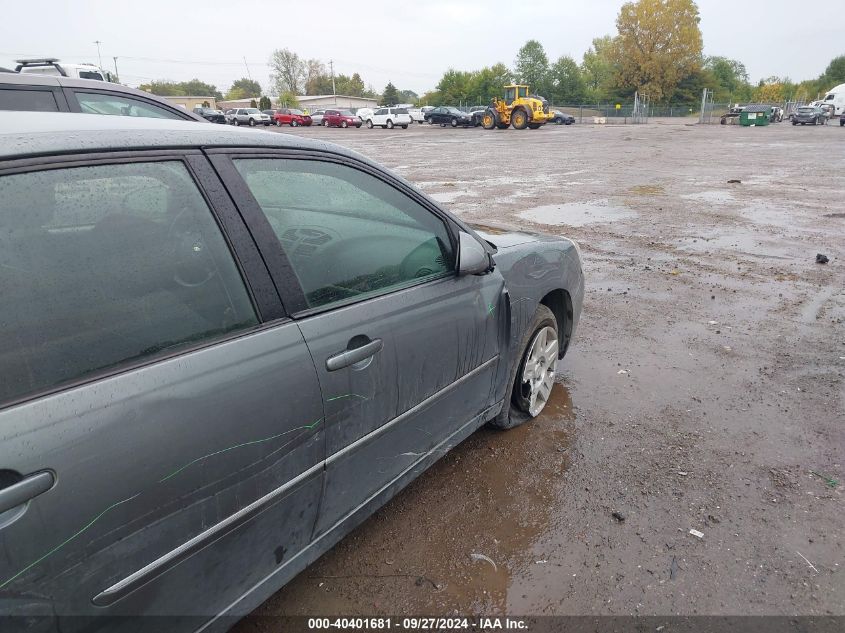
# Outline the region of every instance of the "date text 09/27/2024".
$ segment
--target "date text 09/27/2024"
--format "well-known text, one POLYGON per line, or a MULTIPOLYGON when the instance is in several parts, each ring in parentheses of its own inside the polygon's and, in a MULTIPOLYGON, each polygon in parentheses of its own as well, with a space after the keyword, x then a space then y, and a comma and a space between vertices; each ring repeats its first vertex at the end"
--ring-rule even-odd
POLYGON ((496 617, 457 618, 415 617, 392 618, 386 617, 354 617, 350 618, 308 618, 308 630, 366 630, 370 631, 385 630, 433 631, 456 630, 491 631, 498 630, 528 630, 528 624, 523 620, 518 618, 496 617))

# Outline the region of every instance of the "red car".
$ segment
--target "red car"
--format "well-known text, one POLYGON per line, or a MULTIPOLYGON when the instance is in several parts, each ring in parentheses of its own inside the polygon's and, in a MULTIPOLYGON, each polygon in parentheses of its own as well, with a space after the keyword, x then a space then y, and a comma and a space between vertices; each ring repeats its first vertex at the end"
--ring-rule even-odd
POLYGON ((352 126, 359 128, 361 127, 362 123, 361 119, 348 110, 326 110, 322 120, 323 126, 328 127, 335 126, 345 128, 352 126))
POLYGON ((276 110, 272 117, 276 126, 289 125, 292 127, 303 126, 309 126, 313 123, 311 117, 300 110, 296 109, 283 108, 283 109, 276 110))

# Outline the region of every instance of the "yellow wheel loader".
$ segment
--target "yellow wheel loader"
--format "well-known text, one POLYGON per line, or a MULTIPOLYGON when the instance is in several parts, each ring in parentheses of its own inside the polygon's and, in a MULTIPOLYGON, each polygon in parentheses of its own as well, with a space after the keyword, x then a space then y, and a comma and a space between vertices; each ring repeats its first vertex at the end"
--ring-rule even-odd
POLYGON ((549 112, 548 102, 544 99, 535 95, 529 95, 529 87, 525 85, 509 85, 504 87, 504 98, 494 98, 482 117, 482 126, 486 129, 505 129, 512 125, 516 129, 537 129, 552 119, 554 115, 549 112))

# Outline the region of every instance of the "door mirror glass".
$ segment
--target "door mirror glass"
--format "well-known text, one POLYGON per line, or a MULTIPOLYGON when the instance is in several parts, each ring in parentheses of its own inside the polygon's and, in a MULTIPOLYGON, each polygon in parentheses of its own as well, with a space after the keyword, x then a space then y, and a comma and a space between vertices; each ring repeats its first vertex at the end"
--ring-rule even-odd
POLYGON ((492 261, 486 249, 473 237, 467 233, 461 232, 459 235, 459 260, 458 275, 477 275, 489 272, 492 268, 492 261))

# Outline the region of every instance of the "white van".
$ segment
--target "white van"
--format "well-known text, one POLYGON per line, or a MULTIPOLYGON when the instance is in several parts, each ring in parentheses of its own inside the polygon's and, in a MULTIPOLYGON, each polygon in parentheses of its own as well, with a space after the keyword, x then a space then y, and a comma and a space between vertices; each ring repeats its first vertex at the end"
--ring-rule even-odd
POLYGON ((110 82, 114 80, 110 72, 104 71, 94 64, 77 64, 59 63, 60 59, 52 58, 41 58, 39 59, 24 59, 16 60, 17 65, 15 71, 24 74, 35 74, 55 76, 62 76, 72 78, 106 81, 110 82))
POLYGON ((828 91, 821 103, 825 105, 830 105, 834 108, 831 113, 832 116, 845 114, 845 84, 841 84, 828 91))

